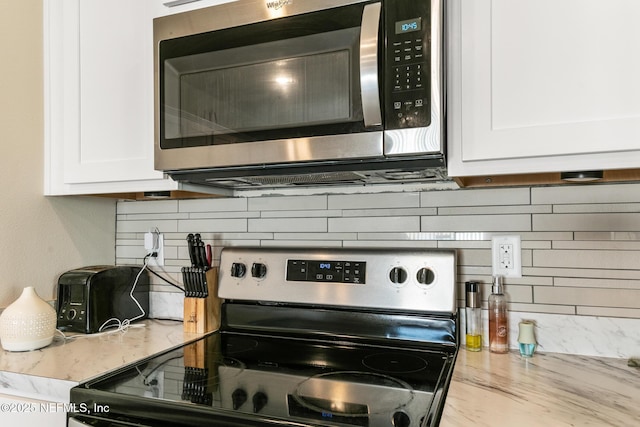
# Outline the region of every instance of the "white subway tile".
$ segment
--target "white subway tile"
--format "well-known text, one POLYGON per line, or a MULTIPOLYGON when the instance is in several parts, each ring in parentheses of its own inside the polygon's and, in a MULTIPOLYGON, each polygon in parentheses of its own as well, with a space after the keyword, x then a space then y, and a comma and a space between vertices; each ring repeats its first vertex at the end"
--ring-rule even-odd
MULTIPOLYGON (((489 279, 485 280, 487 283, 491 283, 491 279, 492 271, 491 267, 486 265, 463 265, 458 262, 457 270, 459 275, 472 276, 476 278, 480 278, 483 276, 489 277, 489 279)), ((475 278, 471 280, 476 280, 475 278)))
POLYGON ((138 201, 134 202, 128 201, 118 201, 116 209, 118 214, 137 214, 141 213, 145 214, 152 213, 161 213, 178 212, 178 200, 163 200, 161 201, 138 201))
POLYGON ((373 218, 369 217, 363 218, 329 218, 329 232, 372 232, 376 231, 381 232, 418 232, 420 228, 420 217, 416 216, 410 216, 408 217, 377 217, 373 218))
POLYGON ((639 256, 637 252, 631 251, 584 250, 533 250, 533 266, 538 267, 553 267, 576 268, 601 269, 623 269, 632 270, 638 268, 639 256))
POLYGON ((420 193, 390 193, 368 194, 340 195, 328 195, 328 205, 330 209, 367 209, 412 208, 420 207, 420 193))
POLYGON ((640 215, 631 213, 620 213, 602 214, 595 213, 591 214, 533 214, 533 231, 633 231, 640 230, 640 215))
POLYGON ((178 222, 178 228, 176 231, 183 233, 193 233, 216 232, 238 232, 247 231, 247 219, 191 219, 189 220, 182 220, 178 222))
POLYGON ((461 249, 457 251, 457 264, 463 266, 487 266, 491 267, 491 250, 479 249, 461 249))
MULTIPOLYGON (((604 241, 583 240, 579 241, 561 241, 553 242, 553 249, 578 249, 611 250, 640 250, 640 241, 604 241)), ((639 263, 640 265, 640 258, 639 263)))
MULTIPOLYGON (((252 232, 236 232, 223 230, 222 232, 206 232, 196 231, 201 234, 201 238, 205 243, 216 244, 223 240, 252 240, 269 239, 273 238, 273 233, 261 232, 254 233, 252 232)), ((174 234, 165 235, 165 243, 174 244, 186 247, 187 245, 187 233, 172 233, 174 234)))
POLYGON ((318 195, 316 196, 308 196, 264 197, 248 198, 248 209, 251 211, 270 211, 274 210, 279 211, 308 210, 327 210, 327 195, 318 195))
POLYGON ((131 246, 120 246, 116 247, 116 258, 122 258, 137 259, 142 260, 147 253, 143 245, 133 245, 131 246))
POLYGON ((430 233, 414 232, 398 233, 390 232, 370 233, 365 232, 357 234, 357 240, 429 240, 451 240, 455 238, 455 233, 430 233))
POLYGON ((528 205, 530 202, 530 194, 528 188, 503 188, 499 189, 481 189, 475 190, 467 189, 447 191, 442 191, 424 192, 420 194, 421 198, 421 207, 442 207, 465 206, 494 206, 517 205, 528 205))
MULTIPOLYGON (((626 280, 603 278, 575 278, 557 277, 553 279, 555 286, 566 287, 598 288, 615 289, 636 289, 640 290, 640 280, 626 280)), ((638 279, 640 279, 640 273, 638 273, 638 279)))
POLYGON ((640 309, 617 308, 599 307, 585 307, 577 306, 577 314, 580 315, 590 316, 609 317, 616 317, 625 318, 640 319, 640 309))
POLYGON ((335 240, 343 241, 356 240, 358 234, 354 233, 308 233, 300 232, 298 233, 275 233, 272 239, 279 240, 289 240, 298 241, 297 245, 304 244, 299 241, 335 240))
POLYGON ((438 246, 442 248, 467 249, 491 249, 491 241, 485 240, 478 240, 466 241, 455 240, 451 241, 439 241, 438 246))
POLYGON ((139 221, 143 220, 147 221, 170 220, 181 219, 185 219, 189 218, 189 214, 185 213, 138 213, 136 214, 127 214, 122 216, 125 217, 120 219, 123 221, 139 221))
POLYGON ((640 232, 574 232, 575 240, 636 240, 640 241, 640 232))
MULTIPOLYGON (((267 240, 272 240, 274 236, 270 233, 251 233, 252 237, 250 238, 248 237, 249 233, 246 237, 235 238, 230 235, 225 234, 221 234, 214 239, 209 242, 217 253, 227 246, 258 246, 260 241, 267 240)), ((184 246, 185 250, 188 250, 187 246, 184 246)))
POLYGON ((300 210, 293 211, 271 211, 255 212, 259 216, 263 218, 302 218, 315 217, 319 218, 334 217, 338 217, 342 216, 342 212, 337 210, 317 210, 319 211, 311 210, 304 211, 300 210))
MULTIPOLYGON (((640 212, 640 203, 629 204, 615 203, 608 204, 604 203, 598 204, 575 204, 559 205, 561 204, 554 205, 553 210, 554 213, 613 213, 640 212)), ((544 207, 549 205, 540 205, 544 207)))
POLYGON ((210 198, 206 199, 199 199, 179 200, 179 211, 192 213, 197 212, 210 212, 214 213, 219 212, 223 212, 246 211, 247 209, 248 203, 246 198, 210 198))
POLYGON ((373 240, 369 241, 365 240, 361 240, 357 241, 344 241, 344 247, 349 247, 353 248, 362 247, 381 247, 386 249, 393 248, 419 248, 423 249, 430 248, 437 248, 437 242, 433 241, 377 241, 373 240))
POLYGON ((540 241, 549 240, 555 240, 553 241, 562 240, 573 240, 573 232, 568 231, 564 232, 537 232, 522 232, 518 233, 521 237, 522 241, 536 240, 540 241))
POLYGON ((600 269, 580 268, 566 268, 560 267, 556 268, 534 267, 523 267, 523 274, 526 275, 538 276, 559 277, 592 278, 630 279, 640 279, 640 270, 635 269, 631 270, 600 269))
POLYGON ((425 216, 421 217, 421 231, 476 231, 485 232, 490 231, 494 232, 501 231, 499 232, 531 231, 531 215, 471 215, 449 216, 425 216))
POLYGON ((547 187, 537 187, 531 189, 531 204, 590 204, 629 203, 640 202, 640 184, 623 184, 603 185, 597 184, 595 185, 571 185, 547 187))
MULTIPOLYGON (((524 276, 521 278, 505 278, 505 286, 518 286, 522 285, 531 286, 553 286, 553 277, 548 277, 524 276)), ((470 268, 463 265, 457 279, 461 283, 468 281, 479 281, 491 285, 493 278, 490 266, 485 272, 467 271, 470 268)))
POLYGON ((228 219, 251 218, 260 218, 260 212, 238 211, 223 211, 221 212, 207 212, 191 213, 187 214, 189 219, 228 219))
MULTIPOLYGON (((576 307, 572 305, 539 304, 512 303, 509 307, 510 311, 523 312, 541 313, 558 314, 563 314, 572 315, 576 314, 576 307)), ((526 317, 526 314, 523 315, 526 317)))
POLYGON ((550 304, 570 304, 580 306, 611 307, 640 309, 640 290, 620 289, 584 288, 572 287, 559 287, 555 286, 551 287, 534 287, 534 299, 535 303, 550 304))
POLYGON ((116 233, 130 233, 134 232, 141 233, 145 233, 156 228, 158 228, 161 233, 176 232, 178 228, 178 220, 174 219, 164 219, 162 220, 157 220, 125 221, 117 223, 116 228, 116 233))
POLYGON ((442 207, 437 209, 439 215, 482 215, 493 214, 497 215, 502 214, 520 214, 543 213, 551 213, 552 209, 551 205, 505 205, 503 206, 486 206, 464 207, 442 207))
POLYGON ((395 208, 393 209, 367 209, 345 210, 341 213, 343 217, 365 217, 369 216, 374 217, 399 216, 410 216, 433 215, 437 214, 437 208, 409 208, 403 209, 395 208))
POLYGON ((281 219, 277 218, 262 218, 258 219, 248 219, 248 231, 253 232, 327 232, 327 218, 285 218, 281 219))
MULTIPOLYGON (((301 246, 300 241, 296 240, 266 240, 261 242, 261 246, 266 247, 292 247, 301 246)), ((342 247, 342 240, 318 240, 316 241, 308 241, 304 243, 304 247, 342 247)))
MULTIPOLYGON (((516 285, 509 285, 505 284, 504 292, 506 297, 509 304, 516 303, 533 303, 533 295, 532 286, 516 285)), ((491 284, 486 284, 484 289, 486 293, 483 296, 485 301, 491 293, 491 284)))

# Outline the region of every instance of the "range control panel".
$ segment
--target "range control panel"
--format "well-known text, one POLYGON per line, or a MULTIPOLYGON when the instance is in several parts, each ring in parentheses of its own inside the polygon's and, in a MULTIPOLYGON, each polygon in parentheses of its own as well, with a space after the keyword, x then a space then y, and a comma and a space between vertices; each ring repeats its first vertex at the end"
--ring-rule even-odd
POLYGON ((366 272, 366 262, 362 261, 342 261, 326 260, 322 261, 308 260, 288 260, 287 265, 287 272, 286 281, 293 281, 316 282, 331 282, 361 284, 365 284, 366 272))
POLYGON ((456 261, 455 250, 418 249, 405 248, 305 248, 227 247, 222 250, 219 273, 219 297, 228 300, 237 300, 350 307, 360 307, 452 313, 456 311, 456 261))

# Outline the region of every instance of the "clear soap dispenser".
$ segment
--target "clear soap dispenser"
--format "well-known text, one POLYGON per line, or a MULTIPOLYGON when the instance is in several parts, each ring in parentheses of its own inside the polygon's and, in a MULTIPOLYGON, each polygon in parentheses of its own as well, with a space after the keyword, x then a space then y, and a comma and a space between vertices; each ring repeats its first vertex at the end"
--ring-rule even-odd
POLYGON ((502 276, 495 276, 492 288, 492 293, 488 299, 489 323, 489 348, 491 352, 498 353, 507 353, 509 349, 508 333, 509 329, 508 324, 507 301, 503 289, 502 276))

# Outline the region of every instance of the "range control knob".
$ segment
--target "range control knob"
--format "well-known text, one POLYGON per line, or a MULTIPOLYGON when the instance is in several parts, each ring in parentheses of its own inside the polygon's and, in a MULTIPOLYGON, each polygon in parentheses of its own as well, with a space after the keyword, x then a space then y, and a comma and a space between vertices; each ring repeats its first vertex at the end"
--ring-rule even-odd
POLYGON ((433 271, 431 269, 424 267, 426 268, 421 268, 417 273, 416 278, 419 284, 428 285, 433 283, 435 279, 435 275, 433 271))
POLYGON ((251 270, 251 273, 254 278, 263 278, 266 276, 267 272, 267 268, 265 264, 261 263, 253 263, 251 270))
POLYGON ((394 427, 409 427, 411 423, 409 416, 404 412, 399 411, 394 413, 392 419, 392 423, 394 427))
POLYGON ((266 394, 262 392, 256 392, 253 396, 252 400, 253 402, 253 409, 254 413, 257 413, 261 411, 267 403, 268 399, 266 394))
POLYGON ((405 269, 401 267, 395 267, 393 268, 392 268, 389 274, 389 278, 393 284, 400 284, 404 283, 407 279, 407 273, 405 269))
POLYGON ((238 388, 232 394, 232 401, 233 409, 236 410, 240 408, 246 401, 248 396, 247 395, 246 391, 244 389, 238 388))
POLYGON ((231 275, 232 277, 243 278, 246 273, 246 265, 242 263, 233 263, 231 267, 231 275))
POLYGON ((70 320, 76 319, 75 318, 77 314, 77 311, 74 309, 70 309, 67 314, 67 318, 70 320))

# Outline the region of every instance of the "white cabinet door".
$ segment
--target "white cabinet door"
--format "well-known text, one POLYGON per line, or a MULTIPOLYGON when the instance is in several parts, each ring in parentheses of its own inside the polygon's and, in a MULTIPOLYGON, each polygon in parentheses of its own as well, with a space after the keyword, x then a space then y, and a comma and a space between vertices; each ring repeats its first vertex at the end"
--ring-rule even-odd
POLYGON ((153 89, 152 8, 150 2, 121 0, 47 0, 45 4, 45 152, 46 194, 73 194, 176 189, 178 185, 153 168, 153 89))
POLYGON ((640 167, 640 29, 640 2, 632 0, 456 0, 450 3, 449 90, 449 171, 452 176, 474 175, 492 173, 515 173, 589 169, 608 169, 640 167))

